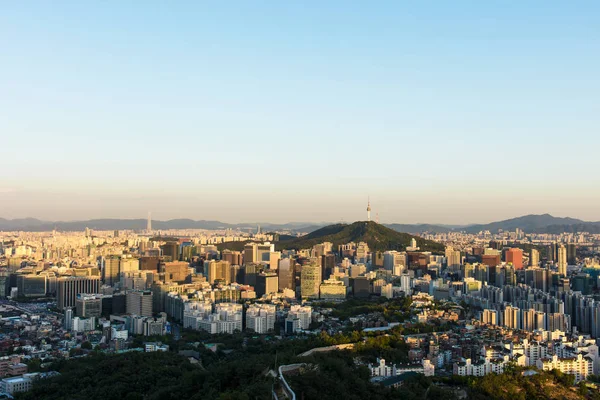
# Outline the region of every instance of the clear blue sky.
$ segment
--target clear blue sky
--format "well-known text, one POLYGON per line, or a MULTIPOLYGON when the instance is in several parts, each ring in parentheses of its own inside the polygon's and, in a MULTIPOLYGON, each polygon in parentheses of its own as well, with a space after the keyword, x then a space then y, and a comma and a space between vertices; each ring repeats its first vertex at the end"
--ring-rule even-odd
POLYGON ((230 221, 327 221, 364 219, 367 195, 383 222, 430 222, 453 223, 483 222, 530 213, 546 212, 600 221, 599 154, 600 136, 600 3, 596 1, 442 1, 388 2, 336 1, 144 2, 35 1, 2 3, 0 16, 0 216, 69 220, 100 217, 144 217, 149 209, 156 218, 186 217, 230 221))

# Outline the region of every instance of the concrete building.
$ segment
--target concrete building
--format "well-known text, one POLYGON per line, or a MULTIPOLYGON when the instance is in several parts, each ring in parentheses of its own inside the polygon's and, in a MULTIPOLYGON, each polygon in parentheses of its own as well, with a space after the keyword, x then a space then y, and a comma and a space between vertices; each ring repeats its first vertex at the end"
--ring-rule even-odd
POLYGON ((347 289, 343 282, 338 280, 333 279, 329 279, 322 282, 320 286, 320 299, 338 300, 342 300, 346 298, 347 289))
POLYGON ((523 250, 518 248, 511 248, 506 251, 505 255, 507 263, 511 263, 513 266, 515 270, 522 270, 523 268, 523 250))
POLYGON ((269 304, 252 304, 248 309, 246 313, 246 328, 260 334, 265 334, 270 331, 274 331, 276 316, 276 306, 269 304))
POLYGON ((127 292, 126 296, 126 313, 141 316, 151 317, 153 313, 153 294, 151 290, 143 291, 133 290, 127 292))
POLYGON ((94 317, 99 318, 102 313, 102 297, 92 294, 77 294, 75 304, 76 312, 76 316, 83 318, 87 318, 94 317))
POLYGON ((561 276, 565 277, 567 274, 567 264, 568 266, 567 257, 567 250, 563 244, 562 244, 558 247, 557 252, 558 261, 557 264, 558 268, 558 272, 561 276))
POLYGON ((301 277, 301 297, 307 299, 319 299, 319 291, 320 285, 322 281, 321 274, 321 267, 317 259, 312 259, 311 257, 310 262, 302 266, 301 277))
POLYGON ((589 376, 593 374, 593 359, 580 353, 576 355, 577 356, 561 358, 556 355, 537 360, 536 366, 541 370, 547 371, 557 369, 563 372, 561 373, 574 375, 576 382, 584 380, 589 376))
POLYGON ((278 280, 278 274, 274 271, 266 271, 259 273, 256 277, 256 283, 255 288, 256 296, 259 297, 270 294, 277 293, 279 289, 278 280))
POLYGON ((66 277, 58 278, 57 283, 57 304, 59 309, 63 310, 68 307, 74 308, 75 306, 76 295, 81 293, 92 294, 99 293, 100 280, 100 276, 86 276, 82 277, 66 277))

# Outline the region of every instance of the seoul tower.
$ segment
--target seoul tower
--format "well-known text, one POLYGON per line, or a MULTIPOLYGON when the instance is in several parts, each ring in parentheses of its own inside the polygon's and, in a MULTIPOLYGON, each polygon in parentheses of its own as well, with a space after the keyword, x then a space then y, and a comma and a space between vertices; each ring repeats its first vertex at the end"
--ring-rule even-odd
POLYGON ((370 223, 371 219, 371 212, 370 199, 368 199, 367 214, 367 219, 370 223))

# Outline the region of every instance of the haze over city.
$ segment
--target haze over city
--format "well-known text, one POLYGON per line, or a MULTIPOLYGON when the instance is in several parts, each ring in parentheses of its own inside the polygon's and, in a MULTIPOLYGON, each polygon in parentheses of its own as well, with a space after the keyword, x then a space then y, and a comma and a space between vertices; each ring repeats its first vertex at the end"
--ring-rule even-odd
POLYGON ((340 400, 508 400, 600 400, 600 196, 598 154, 600 147, 600 1, 443 1, 116 1, 32 0, 0 3, 0 400, 160 400, 167 399, 340 400))
POLYGON ((555 0, 538 4, 494 2, 378 3, 329 2, 313 7, 291 2, 241 3, 234 5, 190 2, 130 4, 113 1, 100 3, 38 2, 33 12, 27 2, 4 4, 0 16, 0 34, 3 52, 0 105, 3 156, 0 160, 0 216, 6 218, 34 217, 47 220, 72 220, 94 218, 143 218, 150 209, 158 220, 181 217, 230 221, 350 221, 361 219, 368 195, 383 222, 421 222, 462 224, 493 221, 536 212, 599 221, 596 154, 600 137, 595 131, 600 123, 597 108, 599 88, 598 2, 579 2, 576 8, 555 0))

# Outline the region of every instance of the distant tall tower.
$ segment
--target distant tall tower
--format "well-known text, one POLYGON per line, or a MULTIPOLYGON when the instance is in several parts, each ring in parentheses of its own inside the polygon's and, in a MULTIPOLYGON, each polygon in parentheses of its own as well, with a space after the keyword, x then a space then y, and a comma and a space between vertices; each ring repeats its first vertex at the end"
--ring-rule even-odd
POLYGON ((567 251, 566 247, 562 244, 558 247, 558 273, 564 277, 567 273, 567 251))
POLYGON ((148 212, 147 229, 148 232, 150 232, 152 231, 152 227, 151 212, 148 212))
POLYGON ((370 199, 368 199, 367 214, 367 220, 370 221, 371 221, 371 212, 370 199))

